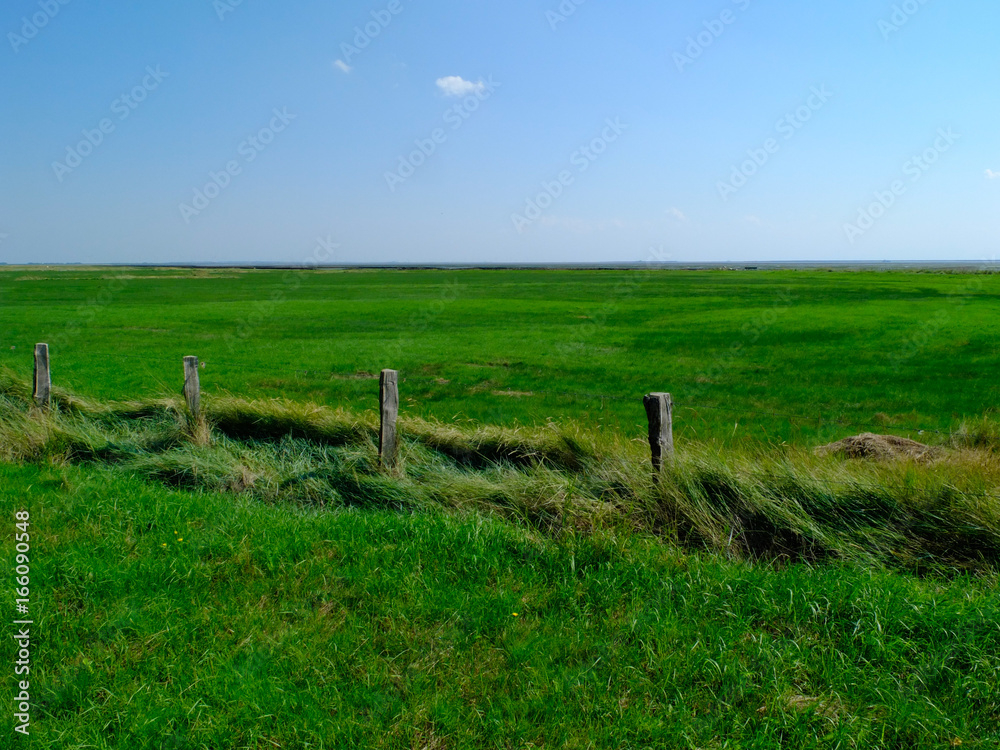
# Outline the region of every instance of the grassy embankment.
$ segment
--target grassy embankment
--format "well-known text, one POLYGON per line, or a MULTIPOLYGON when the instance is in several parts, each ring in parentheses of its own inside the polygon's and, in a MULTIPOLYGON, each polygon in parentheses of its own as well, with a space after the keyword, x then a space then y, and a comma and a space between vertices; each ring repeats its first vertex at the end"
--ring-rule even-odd
POLYGON ((22 382, 4 379, 0 428, 2 462, 4 515, 28 506, 32 513, 36 622, 34 747, 209 748, 318 747, 942 747, 994 747, 1000 736, 1000 602, 995 595, 1000 525, 995 501, 967 496, 994 482, 993 437, 980 432, 980 447, 928 465, 892 462, 861 466, 805 453, 719 457, 707 447, 682 452, 658 489, 647 480, 641 449, 579 432, 467 430, 412 420, 406 424, 403 468, 396 476, 376 470, 372 416, 265 402, 207 401, 210 432, 186 419, 175 401, 104 405, 59 393, 53 414, 32 411, 22 382), (144 477, 185 487, 174 491, 144 477))
POLYGON ((57 390, 51 412, 33 408, 28 384, 0 370, 0 459, 9 462, 84 462, 111 467, 177 487, 240 493, 266 501, 325 507, 354 507, 411 511, 441 506, 457 510, 476 510, 522 522, 548 534, 599 528, 629 529, 742 558, 779 558, 814 561, 832 558, 919 568, 947 566, 992 567, 1000 550, 1000 463, 996 455, 998 427, 984 419, 956 433, 931 456, 918 460, 860 461, 818 456, 799 448, 777 449, 750 443, 720 451, 713 445, 686 445, 656 483, 651 476, 645 444, 616 435, 590 432, 572 423, 532 428, 462 427, 415 418, 402 420, 402 466, 390 473, 379 468, 375 415, 290 402, 205 398, 202 419, 192 421, 178 398, 103 404, 57 390))

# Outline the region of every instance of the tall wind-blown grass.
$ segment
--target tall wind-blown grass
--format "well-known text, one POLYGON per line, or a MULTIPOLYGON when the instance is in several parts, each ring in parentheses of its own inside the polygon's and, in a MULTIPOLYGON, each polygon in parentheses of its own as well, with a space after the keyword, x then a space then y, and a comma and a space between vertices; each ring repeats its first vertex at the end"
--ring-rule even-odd
POLYGON ((7 371, 0 371, 0 460, 8 462, 95 462, 176 487, 244 493, 265 502, 416 510, 434 505, 505 516, 554 535, 583 533, 599 527, 620 527, 740 558, 817 561, 843 559, 885 563, 926 571, 997 568, 1000 557, 1000 427, 987 418, 961 427, 931 459, 859 460, 817 455, 801 449, 753 444, 723 452, 713 444, 683 445, 657 482, 652 479, 644 440, 591 431, 573 423, 507 428, 403 419, 400 468, 390 472, 378 467, 376 415, 294 402, 205 398, 201 423, 189 418, 178 398, 125 403, 100 403, 56 390, 50 410, 33 406, 28 385, 7 371))

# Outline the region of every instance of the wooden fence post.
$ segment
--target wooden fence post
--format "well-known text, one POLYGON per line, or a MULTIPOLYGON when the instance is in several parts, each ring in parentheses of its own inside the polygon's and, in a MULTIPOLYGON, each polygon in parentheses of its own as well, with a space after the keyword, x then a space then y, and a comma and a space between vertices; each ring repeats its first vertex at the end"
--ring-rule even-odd
POLYGON ((189 410, 194 417, 198 419, 200 407, 200 386, 198 370, 198 358, 195 356, 186 356, 183 358, 184 368, 184 382, 183 393, 189 410))
POLYGON ((34 352, 33 399, 38 407, 49 408, 51 401, 51 382, 48 343, 36 343, 34 352))
POLYGON ((380 376, 380 422, 379 449, 380 465, 386 468, 394 468, 397 462, 398 452, 397 429, 397 419, 399 406, 398 385, 398 371, 389 369, 382 369, 380 376))
POLYGON ((647 415, 649 427, 648 436, 651 450, 654 479, 658 480, 664 461, 672 460, 674 452, 672 429, 672 399, 670 393, 652 393, 645 396, 643 401, 647 415))

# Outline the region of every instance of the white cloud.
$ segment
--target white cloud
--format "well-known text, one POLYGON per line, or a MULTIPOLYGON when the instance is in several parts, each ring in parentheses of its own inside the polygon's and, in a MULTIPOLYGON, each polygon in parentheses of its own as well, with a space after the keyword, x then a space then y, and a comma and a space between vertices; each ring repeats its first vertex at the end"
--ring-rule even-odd
POLYGON ((991 169, 986 169, 985 172, 987 179, 995 179, 1000 178, 1000 172, 996 172, 991 169))
POLYGON ((745 215, 745 220, 758 226, 762 226, 762 222, 758 216, 754 215, 745 215))
POLYGON ((344 73, 349 73, 353 68, 343 61, 343 60, 339 59, 334 61, 333 65, 344 73))
POLYGON ((667 212, 672 215, 680 221, 686 221, 687 219, 686 215, 679 209, 675 207, 671 207, 667 212))
POLYGON ((485 84, 483 81, 473 82, 465 80, 459 76, 448 76, 437 79, 436 84, 446 96, 462 96, 481 93, 485 90, 485 84))

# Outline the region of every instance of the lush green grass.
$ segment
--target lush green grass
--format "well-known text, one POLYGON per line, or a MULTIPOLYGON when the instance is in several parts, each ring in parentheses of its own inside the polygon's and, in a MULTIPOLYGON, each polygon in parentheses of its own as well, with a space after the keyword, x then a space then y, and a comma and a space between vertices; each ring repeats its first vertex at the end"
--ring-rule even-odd
MULTIPOLYGON (((108 470, 0 465, 3 518, 26 506, 32 513, 36 634, 33 747, 158 748, 462 748, 473 747, 886 748, 995 747, 1000 738, 1000 610, 995 576, 940 581, 839 564, 778 567, 681 552, 646 536, 608 531, 550 537, 478 515, 345 510, 334 512, 259 503, 243 496, 164 490, 108 470)), ((13 604, 5 586, 4 611, 13 604)))
MULTIPOLYGON (((997 394, 991 324, 1000 283, 995 277, 907 274, 429 271, 315 273, 31 268, 0 270, 0 508, 12 534, 15 509, 32 512, 33 747, 160 748, 464 748, 468 747, 891 748, 997 747, 1000 742, 1000 599, 1000 425, 989 413, 997 394), (854 422, 935 443, 939 450, 930 460, 858 461, 813 454, 810 447, 863 429, 854 422), (387 365, 403 372, 402 466, 395 473, 378 469, 375 441, 377 383, 364 375, 387 365), (678 402, 678 457, 656 485, 648 474, 641 395, 670 389, 678 402), (51 343, 56 407, 46 414, 29 405, 30 345, 51 343), (201 355, 206 421, 193 422, 179 405, 180 357, 201 355)), ((13 612, 13 586, 0 587, 3 611, 13 612)))
POLYGON ((917 426, 947 431, 964 416, 983 414, 997 403, 995 315, 1000 278, 988 275, 791 272, 497 271, 383 271, 299 273, 282 271, 70 269, 33 268, 0 270, 0 363, 30 373, 30 349, 37 340, 51 343, 55 382, 94 397, 125 399, 179 390, 181 356, 194 353, 207 363, 201 378, 206 390, 248 397, 292 398, 363 409, 372 407, 378 384, 359 375, 390 367, 401 370, 404 413, 450 421, 465 418, 495 424, 570 419, 641 434, 643 393, 670 390, 678 403, 679 439, 723 439, 746 434, 763 441, 814 444, 861 431, 851 422, 915 436, 917 426))
POLYGON ((188 416, 180 399, 122 403, 100 403, 56 391, 52 410, 40 411, 31 403, 28 385, 0 369, 0 461, 97 463, 178 487, 243 493, 261 500, 318 506, 411 510, 446 507, 505 516, 556 536, 570 529, 626 528, 674 543, 748 559, 851 560, 946 574, 955 567, 993 572, 1000 561, 1000 471, 996 424, 982 422, 923 459, 860 461, 836 455, 820 456, 792 447, 776 448, 745 443, 720 453, 714 445, 687 445, 653 482, 644 446, 618 436, 550 426, 532 428, 462 427, 410 417, 400 423, 401 461, 392 471, 380 467, 374 421, 368 416, 306 404, 209 397, 203 401, 201 419, 188 416))

